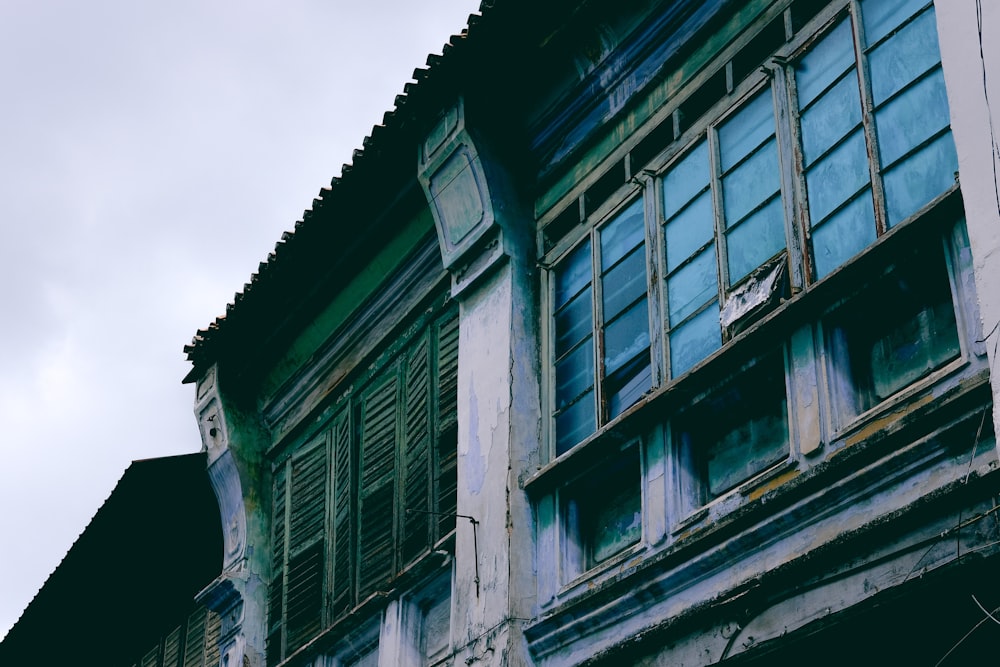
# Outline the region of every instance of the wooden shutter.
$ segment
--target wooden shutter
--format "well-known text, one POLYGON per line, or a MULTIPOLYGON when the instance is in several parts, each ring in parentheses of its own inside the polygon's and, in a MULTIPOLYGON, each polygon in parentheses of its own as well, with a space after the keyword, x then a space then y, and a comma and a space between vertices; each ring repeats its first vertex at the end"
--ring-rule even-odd
POLYGON ((389 379, 366 394, 361 406, 360 463, 359 488, 358 583, 359 597, 363 598, 384 586, 392 578, 394 562, 393 553, 394 537, 397 407, 397 378, 392 374, 389 379))
POLYGON ((331 429, 333 466, 332 489, 332 524, 331 549, 332 553, 331 610, 335 617, 353 607, 353 521, 352 498, 354 492, 352 486, 353 470, 352 443, 352 429, 349 409, 339 419, 335 420, 331 429))
POLYGON ((158 667, 159 651, 159 645, 157 647, 148 652, 142 659, 140 663, 141 667, 158 667))
POLYGON ((177 627, 164 639, 163 662, 162 660, 163 667, 181 667, 180 661, 181 657, 180 650, 181 627, 177 627))
POLYGON ((327 468, 325 439, 321 439, 307 450, 296 454, 292 459, 288 499, 289 504, 288 555, 285 616, 286 634, 286 652, 290 653, 305 643, 322 629, 324 552, 324 533, 327 468))
POLYGON ((204 663, 206 667, 215 667, 219 665, 220 659, 221 621, 221 617, 217 614, 207 610, 205 622, 205 656, 204 663))
POLYGON ((285 551, 287 490, 286 477, 286 466, 283 465, 274 471, 272 493, 272 551, 271 568, 272 576, 268 596, 268 629, 266 641, 267 665, 274 665, 281 661, 282 653, 282 642, 285 551))
POLYGON ((205 626, 207 611, 203 606, 196 610, 189 616, 185 635, 183 667, 205 667, 205 626))
POLYGON ((429 544, 429 532, 431 524, 430 505, 430 409, 431 405, 430 384, 430 360, 428 339, 423 336, 406 359, 404 380, 405 404, 404 429, 402 496, 402 538, 400 547, 403 563, 409 563, 426 550, 429 544))
POLYGON ((438 401, 435 450, 436 505, 438 538, 454 530, 455 524, 454 514, 457 510, 457 431, 459 323, 457 309, 444 316, 438 327, 437 336, 437 379, 438 401))

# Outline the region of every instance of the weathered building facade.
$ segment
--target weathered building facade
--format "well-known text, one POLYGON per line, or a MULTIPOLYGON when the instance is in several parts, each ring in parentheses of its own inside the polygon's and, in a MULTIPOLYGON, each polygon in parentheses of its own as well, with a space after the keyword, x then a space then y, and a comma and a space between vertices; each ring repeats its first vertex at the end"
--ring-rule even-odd
POLYGON ((199 422, 223 522, 224 571, 198 598, 221 616, 221 665, 395 665, 760 664, 964 660, 997 638, 988 613, 1000 606, 1000 533, 993 366, 1000 319, 1000 200, 989 95, 1000 57, 982 34, 1000 23, 999 10, 969 1, 873 0, 558 1, 539 6, 515 0, 487 6, 414 79, 391 111, 221 317, 188 346, 199 422))

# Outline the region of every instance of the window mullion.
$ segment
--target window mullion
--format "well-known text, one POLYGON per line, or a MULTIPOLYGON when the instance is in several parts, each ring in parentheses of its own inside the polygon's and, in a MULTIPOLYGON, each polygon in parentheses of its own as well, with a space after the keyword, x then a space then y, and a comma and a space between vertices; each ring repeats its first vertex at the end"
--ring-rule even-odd
POLYGON ((592 297, 594 340, 593 348, 595 356, 594 361, 594 392, 596 409, 595 418, 595 424, 598 429, 607 421, 608 410, 605 403, 604 340, 603 283, 601 272, 601 261, 600 234, 599 229, 595 227, 591 232, 592 297))
MULTIPOLYGON (((792 108, 789 86, 789 80, 793 79, 781 64, 775 62, 770 69, 773 79, 773 88, 777 88, 775 96, 777 110, 776 139, 778 143, 781 195, 783 202, 786 241, 788 250, 789 273, 793 292, 803 289, 805 284, 806 263, 805 238, 801 232, 804 228, 796 207, 796 174, 801 173, 801 160, 793 131, 792 108)), ((800 188, 798 192, 804 192, 804 188, 800 188)))
POLYGON ((280 639, 281 649, 280 654, 283 658, 287 654, 288 634, 288 582, 290 545, 291 501, 291 483, 292 473, 291 456, 284 462, 284 482, 283 486, 284 502, 284 546, 281 570, 282 574, 281 624, 280 639))
POLYGON ((721 182, 721 163, 717 127, 711 126, 707 133, 707 139, 709 143, 709 154, 711 178, 710 183, 712 194, 714 217, 714 229, 716 245, 716 265, 718 281, 718 288, 717 297, 720 310, 725 302, 725 296, 729 283, 727 235, 725 233, 725 215, 723 205, 723 196, 721 182))
POLYGON ((874 105, 872 96, 870 71, 867 56, 864 51, 864 30, 862 26, 860 4, 859 0, 850 0, 849 5, 854 40, 855 54, 860 80, 860 91, 862 103, 862 122, 867 145, 869 166, 873 198, 876 229, 876 235, 881 236, 888 228, 884 190, 881 175, 881 162, 874 117, 874 105))
POLYGON ((654 388, 666 382, 664 335, 665 310, 661 310, 662 302, 660 297, 661 287, 665 280, 665 275, 661 277, 661 268, 666 266, 659 221, 662 217, 656 182, 651 174, 646 173, 641 176, 644 202, 644 223, 646 238, 647 294, 649 317, 651 368, 651 383, 654 388))

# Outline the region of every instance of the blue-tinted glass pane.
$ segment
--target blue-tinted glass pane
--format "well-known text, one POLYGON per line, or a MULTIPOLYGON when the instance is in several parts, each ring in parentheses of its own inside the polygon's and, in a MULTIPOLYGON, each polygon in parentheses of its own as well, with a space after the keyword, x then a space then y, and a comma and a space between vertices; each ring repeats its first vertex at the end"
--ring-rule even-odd
POLYGON ((710 175, 710 166, 707 142, 703 140, 665 175, 663 182, 664 206, 664 215, 667 219, 674 214, 697 194, 708 187, 710 175))
POLYGON ((611 320, 626 307, 640 297, 645 294, 647 285, 646 274, 645 247, 641 246, 636 249, 624 260, 607 273, 602 280, 604 305, 603 312, 605 322, 611 320))
POLYGON ((591 338, 556 364, 556 406, 560 409, 593 385, 594 380, 593 342, 591 338))
POLYGON ((556 455, 563 453, 595 431, 596 424, 593 393, 589 392, 578 401, 556 416, 555 420, 556 436, 556 455))
POLYGON ((561 356, 572 347, 591 333, 592 327, 592 312, 591 289, 587 288, 571 301, 560 311, 555 314, 555 351, 557 357, 561 356))
POLYGON ((613 419, 634 403, 651 388, 651 369, 648 353, 638 357, 607 381, 608 400, 607 400, 609 419, 613 419))
POLYGON ((727 237, 727 249, 730 285, 737 282, 785 247, 785 232, 783 210, 780 197, 775 197, 772 201, 732 230, 727 237))
POLYGON ((924 5, 927 4, 926 0, 863 0, 861 4, 866 45, 871 45, 887 35, 924 5))
POLYGON ((718 287, 716 260, 713 244, 667 280, 669 325, 673 326, 712 299, 717 297, 718 287))
POLYGON ((869 182, 869 170, 864 135, 858 130, 824 158, 813 165, 806 175, 811 223, 815 225, 847 199, 854 195, 865 183, 869 182))
POLYGON ((713 208, 711 196, 711 192, 706 191, 688 207, 665 225, 665 239, 667 266, 667 271, 673 271, 678 265, 711 240, 714 236, 713 221, 713 208))
POLYGON ((801 59, 796 69, 796 80, 799 105, 801 109, 806 106, 843 73, 854 64, 853 38, 849 21, 844 20, 806 54, 801 59))
POLYGON ((669 336, 671 363, 671 374, 675 379, 721 346, 721 334, 718 304, 711 306, 681 326, 673 330, 669 336))
POLYGON ((888 215, 888 224, 892 226, 904 220, 954 184, 954 174, 958 169, 957 158, 951 133, 948 132, 887 172, 883 179, 888 215))
POLYGON ((625 312, 621 317, 606 326, 604 336, 605 374, 609 376, 642 351, 648 349, 650 340, 647 301, 643 299, 625 312))
POLYGON ((903 88, 917 77, 938 64, 940 59, 934 13, 932 9, 923 14, 873 50, 869 55, 869 63, 873 100, 876 107, 880 105, 890 96, 903 88))
POLYGON ((861 123, 861 105, 856 70, 852 69, 844 78, 828 91, 811 107, 801 114, 801 130, 804 162, 807 167, 838 141, 861 123))
POLYGON ((587 240, 569 254, 559 265, 555 274, 555 308, 559 308, 569 299, 591 282, 591 259, 590 244, 587 240))
POLYGON ((875 241, 876 233, 874 219, 873 205, 870 190, 866 190, 831 218, 812 231, 812 237, 817 278, 823 278, 846 261, 875 241))
POLYGON ((771 91, 767 89, 755 97, 736 114, 722 125, 718 131, 722 171, 725 172, 756 148, 771 135, 775 133, 774 111, 771 91))
POLYGON ((644 229, 642 199, 635 202, 617 216, 601 230, 601 253, 602 269, 606 269, 639 244, 644 242, 644 229))
POLYGON ((890 165, 919 144, 949 125, 949 112, 942 71, 939 67, 932 75, 923 79, 891 101, 876 113, 876 121, 881 158, 883 166, 890 165))
POLYGON ((731 226, 738 222, 752 210, 778 191, 780 187, 779 167, 776 141, 771 139, 746 160, 722 179, 724 215, 727 226, 731 226))

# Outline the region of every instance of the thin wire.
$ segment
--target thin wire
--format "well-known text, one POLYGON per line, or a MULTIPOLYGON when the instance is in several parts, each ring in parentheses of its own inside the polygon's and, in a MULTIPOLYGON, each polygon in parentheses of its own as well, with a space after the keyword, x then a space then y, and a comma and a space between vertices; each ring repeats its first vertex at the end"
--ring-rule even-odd
MULTIPOLYGON (((983 618, 961 638, 955 643, 935 665, 935 667, 939 667, 959 646, 981 626, 989 620, 988 618, 983 618)), ((1000 608, 992 610, 994 614, 1000 612, 1000 608)))
POLYGON ((1000 180, 998 180, 998 169, 997 164, 1000 157, 1000 147, 996 141, 993 123, 993 117, 988 92, 987 75, 983 44, 983 17, 981 0, 976 0, 977 23, 979 50, 982 67, 984 95, 989 123, 991 139, 991 148, 995 195, 998 213, 1000 213, 1000 180))
POLYGON ((996 624, 1000 625, 1000 621, 989 612, 984 607, 978 600, 974 594, 971 596, 974 602, 985 615, 996 624))

